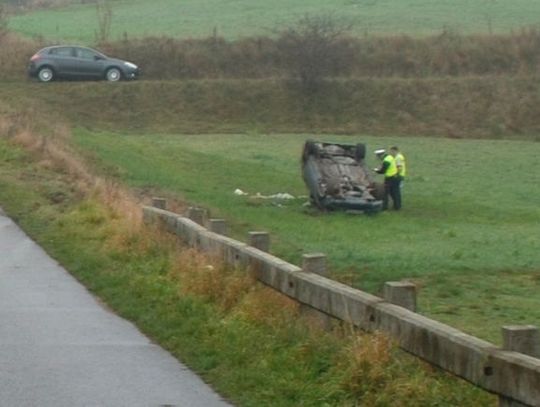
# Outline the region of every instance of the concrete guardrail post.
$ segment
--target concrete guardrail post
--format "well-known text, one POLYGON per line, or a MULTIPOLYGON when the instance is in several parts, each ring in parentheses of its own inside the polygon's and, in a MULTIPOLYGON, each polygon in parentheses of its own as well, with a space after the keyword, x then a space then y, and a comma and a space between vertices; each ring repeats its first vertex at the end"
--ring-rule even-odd
MULTIPOLYGON (((531 325, 509 325, 502 327, 503 346, 502 347, 503 350, 518 352, 530 356, 537 358, 540 358, 540 336, 538 327, 531 325)), ((525 407, 525 405, 516 401, 500 396, 499 399, 499 407, 525 407)))
POLYGON ((321 253, 312 253, 308 254, 304 254, 302 260, 302 270, 305 272, 310 272, 318 274, 327 277, 328 273, 326 265, 326 255, 321 253))
MULTIPOLYGON (((323 276, 327 278, 326 255, 321 253, 311 253, 307 254, 304 254, 302 258, 302 271, 308 273, 314 273, 323 276)), ((318 327, 326 331, 331 331, 334 326, 334 321, 332 317, 318 310, 307 305, 301 304, 300 309, 300 313, 318 327)))
POLYGON ((166 210, 167 208, 167 203, 166 199, 157 197, 153 197, 152 200, 152 206, 156 208, 166 210))
POLYGON ((209 222, 209 230, 215 233, 226 236, 228 235, 227 222, 223 219, 210 219, 209 222))
POLYGON ((197 207, 188 207, 187 217, 198 224, 202 226, 205 226, 207 218, 207 212, 205 209, 197 207))
POLYGON ((270 235, 266 232, 262 232, 254 231, 248 233, 248 245, 256 248, 260 250, 268 253, 270 249, 270 235))
POLYGON ((413 283, 407 282, 386 282, 383 289, 383 298, 387 301, 391 303, 402 307, 414 312, 416 312, 416 287, 413 283))

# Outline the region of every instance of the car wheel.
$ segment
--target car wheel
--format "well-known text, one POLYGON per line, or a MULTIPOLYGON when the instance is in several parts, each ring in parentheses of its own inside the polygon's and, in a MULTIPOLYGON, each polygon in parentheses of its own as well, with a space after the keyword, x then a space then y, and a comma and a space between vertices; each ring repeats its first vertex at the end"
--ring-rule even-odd
POLYGON ((315 142, 311 140, 307 140, 304 145, 304 147, 302 157, 303 162, 305 163, 307 159, 311 156, 315 157, 316 159, 319 155, 319 149, 315 142))
POLYGON ((107 81, 111 82, 115 82, 119 81, 122 77, 121 71, 117 68, 109 68, 106 73, 106 77, 107 81))
POLYGON ((42 67, 38 72, 38 77, 39 81, 44 82, 49 82, 53 80, 54 76, 54 71, 49 67, 42 67))
POLYGON ((371 195, 377 200, 383 200, 385 195, 385 187, 383 183, 376 182, 372 184, 371 195))
POLYGON ((325 209, 325 208, 322 203, 320 197, 316 195, 310 194, 310 204, 320 210, 324 211, 325 209))
POLYGON ((355 159, 358 161, 365 159, 366 152, 366 148, 365 144, 361 143, 360 143, 356 145, 355 150, 355 159))

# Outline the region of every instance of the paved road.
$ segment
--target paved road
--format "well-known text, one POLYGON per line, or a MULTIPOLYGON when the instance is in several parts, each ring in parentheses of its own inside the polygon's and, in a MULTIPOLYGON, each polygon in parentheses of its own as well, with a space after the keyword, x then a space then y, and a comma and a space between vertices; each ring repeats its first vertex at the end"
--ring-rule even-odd
POLYGON ((31 240, 4 214, 0 207, 0 407, 156 407, 165 406, 208 407, 229 405, 224 401, 195 375, 164 350, 152 343, 131 324, 103 308, 83 287, 31 240))

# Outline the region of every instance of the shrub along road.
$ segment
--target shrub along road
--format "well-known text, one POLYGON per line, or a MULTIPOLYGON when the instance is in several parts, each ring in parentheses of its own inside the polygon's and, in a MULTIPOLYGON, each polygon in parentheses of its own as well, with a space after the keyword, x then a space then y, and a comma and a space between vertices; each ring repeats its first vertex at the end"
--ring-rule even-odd
POLYGON ((0 390, 2 405, 54 407, 85 405, 114 406, 224 406, 228 405, 195 375, 166 352, 140 333, 133 325, 106 310, 73 278, 22 232, 0 209, 0 252, 9 254, 0 258, 0 339, 0 390))

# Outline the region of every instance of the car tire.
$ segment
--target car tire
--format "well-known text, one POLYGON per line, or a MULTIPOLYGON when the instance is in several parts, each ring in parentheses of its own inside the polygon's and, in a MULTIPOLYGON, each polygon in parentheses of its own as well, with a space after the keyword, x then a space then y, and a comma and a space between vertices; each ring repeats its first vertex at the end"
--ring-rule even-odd
POLYGON ((317 196, 319 195, 310 194, 309 200, 310 198, 310 204, 315 207, 322 211, 324 211, 327 209, 323 204, 323 197, 317 196))
POLYGON ((39 69, 37 76, 39 81, 44 83, 49 82, 53 80, 55 75, 53 69, 47 66, 44 66, 39 69))
POLYGON ((116 82, 121 80, 122 78, 122 74, 120 70, 120 69, 114 67, 108 69, 105 76, 107 81, 112 82, 116 82))
POLYGON ((361 143, 359 143, 356 145, 355 152, 355 159, 358 161, 365 159, 366 152, 366 148, 365 144, 361 143))
POLYGON ((320 150, 318 146, 314 141, 308 140, 305 144, 305 151, 306 153, 315 157, 318 157, 320 154, 320 150))
POLYGON ((382 183, 378 182, 374 182, 372 186, 371 193, 372 196, 377 200, 383 200, 385 195, 385 185, 382 183))

